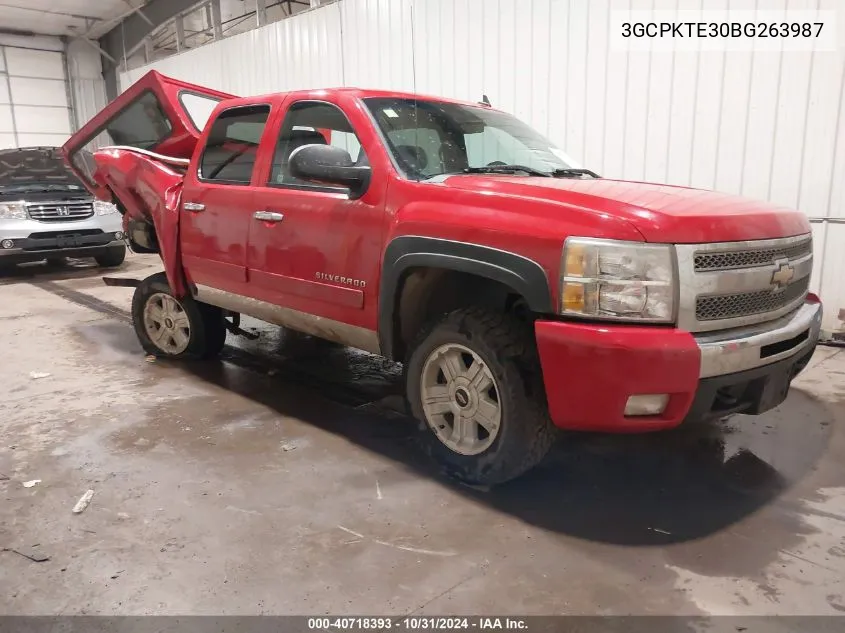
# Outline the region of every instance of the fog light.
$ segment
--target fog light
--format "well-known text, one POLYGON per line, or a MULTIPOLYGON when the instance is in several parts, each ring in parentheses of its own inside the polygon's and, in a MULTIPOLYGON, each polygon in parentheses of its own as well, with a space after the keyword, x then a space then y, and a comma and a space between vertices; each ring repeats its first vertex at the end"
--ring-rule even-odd
POLYGON ((2 240, 2 242, 0 242, 0 247, 1 245, 3 249, 10 249, 14 247, 14 242, 11 240, 5 239, 7 240, 2 240))
POLYGON ((120 231, 118 231, 114 233, 114 238, 117 240, 122 240, 124 237, 124 233, 120 231))
POLYGON ((669 394, 643 394, 639 395, 633 395, 628 398, 624 412, 625 416, 655 416, 663 413, 668 403, 669 398, 669 394))

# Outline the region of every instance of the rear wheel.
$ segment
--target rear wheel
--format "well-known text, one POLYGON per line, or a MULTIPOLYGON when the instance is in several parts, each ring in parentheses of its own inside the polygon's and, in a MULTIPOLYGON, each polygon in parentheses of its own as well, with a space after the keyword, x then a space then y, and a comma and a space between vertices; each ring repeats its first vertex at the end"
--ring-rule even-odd
POLYGON ((547 410, 536 351, 530 328, 511 316, 471 308, 455 311, 430 327, 413 348, 405 367, 407 391, 411 412, 428 429, 423 438, 425 448, 450 475, 467 483, 491 485, 513 479, 536 465, 548 452, 554 437, 547 410))
POLYGON ((105 249, 99 254, 94 257, 95 260, 100 267, 115 267, 119 266, 124 262, 126 254, 126 246, 122 244, 117 246, 111 246, 105 249))
POLYGON ((132 303, 133 325, 141 345, 148 354, 178 359, 185 358, 210 358, 219 354, 225 342, 226 332, 223 312, 219 308, 197 302, 190 297, 175 298, 171 291, 164 273, 158 273, 144 280, 136 289, 132 303))

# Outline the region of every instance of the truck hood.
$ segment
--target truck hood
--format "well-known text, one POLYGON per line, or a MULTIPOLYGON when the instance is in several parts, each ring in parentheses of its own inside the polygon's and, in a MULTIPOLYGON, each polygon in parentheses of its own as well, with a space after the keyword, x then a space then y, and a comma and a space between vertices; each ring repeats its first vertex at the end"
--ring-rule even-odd
POLYGON ((605 179, 578 179, 510 176, 504 175, 457 175, 444 179, 443 184, 452 188, 551 203, 543 215, 559 217, 567 208, 592 211, 599 219, 609 216, 627 221, 637 229, 647 242, 694 243, 770 239, 798 235, 810 232, 809 222, 804 214, 798 211, 738 196, 691 188, 640 182, 605 179))

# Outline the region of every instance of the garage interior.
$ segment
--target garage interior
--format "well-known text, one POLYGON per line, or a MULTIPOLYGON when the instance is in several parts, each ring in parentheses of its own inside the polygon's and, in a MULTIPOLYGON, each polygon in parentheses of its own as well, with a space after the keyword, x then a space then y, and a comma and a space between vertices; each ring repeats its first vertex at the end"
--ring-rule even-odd
MULTIPOLYGON (((813 226, 814 260, 810 290, 824 302, 823 342, 781 406, 766 413, 646 435, 564 434, 538 469, 493 488, 464 486, 442 475, 417 448, 418 424, 404 415, 402 366, 365 352, 332 345, 245 317, 242 326, 260 338, 229 337, 220 361, 173 362, 145 355, 131 326, 132 288, 103 285, 103 271, 89 260, 23 264, 0 271, 0 380, 5 385, 0 412, 0 615, 749 615, 840 615, 845 611, 845 357, 842 353, 845 247, 845 43, 832 52, 623 52, 607 38, 613 11, 699 9, 699 2, 548 0, 214 0, 198 3, 187 0, 3 0, 0 4, 0 149, 59 145, 149 70, 240 96, 341 85, 404 90, 474 101, 488 96, 494 107, 516 114, 602 176, 714 189, 801 209, 813 226), (89 505, 78 515, 71 510, 86 490, 95 491, 89 505)), ((159 255, 130 253, 111 278, 143 278, 163 268, 159 255)), ((824 10, 845 18, 838 0, 782 0, 773 10, 824 10)))

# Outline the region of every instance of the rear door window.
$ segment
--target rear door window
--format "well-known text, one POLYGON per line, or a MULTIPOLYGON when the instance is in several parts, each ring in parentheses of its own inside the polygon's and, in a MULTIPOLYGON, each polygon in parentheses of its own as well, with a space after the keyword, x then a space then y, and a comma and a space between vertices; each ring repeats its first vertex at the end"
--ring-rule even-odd
POLYGON ((145 93, 110 121, 105 130, 111 138, 111 142, 116 145, 125 145, 145 149, 152 148, 171 133, 173 128, 171 121, 167 117, 154 93, 150 91, 145 93))
POLYGON ((255 163, 260 139, 265 127, 270 111, 270 105, 255 105, 231 108, 222 112, 213 123, 208 138, 199 166, 199 178, 204 181, 218 182, 226 184, 249 184, 255 163))
POLYGON ((105 184, 96 182, 94 178, 97 166, 90 153, 102 147, 115 145, 128 146, 176 158, 189 159, 193 154, 207 120, 218 103, 234 96, 214 90, 170 78, 151 70, 128 88, 89 121, 66 142, 61 150, 72 169, 90 191, 105 198, 110 195, 105 184))

